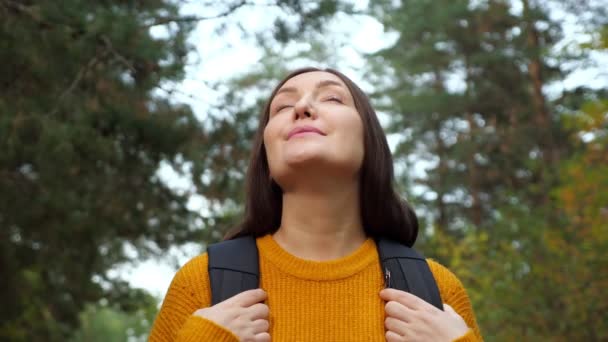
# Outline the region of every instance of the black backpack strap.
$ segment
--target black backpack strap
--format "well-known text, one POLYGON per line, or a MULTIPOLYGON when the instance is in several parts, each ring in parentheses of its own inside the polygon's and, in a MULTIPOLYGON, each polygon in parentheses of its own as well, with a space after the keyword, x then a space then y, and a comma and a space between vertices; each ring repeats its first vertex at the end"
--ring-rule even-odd
POLYGON ((212 302, 212 306, 242 292, 259 287, 259 270, 258 251, 255 239, 250 236, 245 236, 237 239, 225 241, 208 246, 207 250, 208 256, 208 271, 211 288, 212 302))
POLYGON ((385 278, 389 280, 387 286, 393 288, 411 293, 440 309, 443 310, 443 305, 438 288, 432 273, 424 257, 413 249, 391 240, 381 238, 376 240, 379 255, 385 278), (390 276, 386 273, 390 272, 390 276))

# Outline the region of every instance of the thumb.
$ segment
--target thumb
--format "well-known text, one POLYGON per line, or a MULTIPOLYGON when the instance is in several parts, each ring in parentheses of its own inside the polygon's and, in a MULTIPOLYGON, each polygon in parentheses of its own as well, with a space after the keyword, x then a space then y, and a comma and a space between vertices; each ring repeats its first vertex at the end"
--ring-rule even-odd
POLYGON ((260 302, 264 301, 267 297, 266 292, 260 288, 255 289, 242 292, 224 301, 227 305, 237 305, 241 307, 248 307, 260 302))

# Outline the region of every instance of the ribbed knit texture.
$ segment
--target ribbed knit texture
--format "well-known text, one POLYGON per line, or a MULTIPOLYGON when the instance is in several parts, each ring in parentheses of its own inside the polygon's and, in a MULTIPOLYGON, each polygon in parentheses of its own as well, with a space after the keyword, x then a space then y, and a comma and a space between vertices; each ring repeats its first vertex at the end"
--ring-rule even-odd
MULTIPOLYGON (((270 334, 273 341, 385 341, 384 315, 384 302, 378 295, 383 286, 382 272, 374 239, 368 239, 355 251, 346 257, 326 262, 319 262, 301 259, 290 254, 279 246, 269 234, 256 240, 260 254, 260 287, 268 293, 267 303, 270 309, 270 334)), ((208 261, 206 253, 191 260, 179 270, 172 282, 153 327, 150 337, 151 342, 172 341, 238 341, 237 337, 229 331, 211 321, 192 315, 195 310, 210 306, 211 298, 208 277, 208 261)), ((448 269, 429 259, 429 265, 438 285, 443 302, 453 307, 456 312, 462 316, 471 330, 456 341, 461 342, 482 340, 469 299, 460 281, 448 269)))

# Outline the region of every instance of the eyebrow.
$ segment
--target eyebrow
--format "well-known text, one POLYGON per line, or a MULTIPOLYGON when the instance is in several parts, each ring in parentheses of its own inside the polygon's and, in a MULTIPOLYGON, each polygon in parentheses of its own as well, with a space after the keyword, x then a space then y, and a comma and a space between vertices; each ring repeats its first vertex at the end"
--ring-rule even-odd
MULTIPOLYGON (((315 86, 315 91, 323 87, 332 86, 337 86, 343 88, 342 84, 336 81, 332 80, 323 80, 318 82, 315 86)), ((284 87, 277 91, 275 95, 275 97, 281 93, 288 92, 297 92, 297 88, 293 87, 284 87)))

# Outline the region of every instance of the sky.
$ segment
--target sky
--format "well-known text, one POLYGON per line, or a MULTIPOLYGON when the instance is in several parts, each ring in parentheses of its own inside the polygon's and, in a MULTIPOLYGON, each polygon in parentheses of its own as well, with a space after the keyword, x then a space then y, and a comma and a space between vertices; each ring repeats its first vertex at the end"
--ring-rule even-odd
MULTIPOLYGON (((276 8, 267 6, 246 6, 239 9, 228 18, 200 21, 188 40, 196 49, 189 57, 190 62, 186 70, 186 77, 181 83, 170 85, 178 90, 172 94, 173 101, 190 104, 197 118, 204 121, 208 107, 221 99, 222 93, 208 86, 214 82, 221 82, 248 71, 257 64, 262 56, 262 52, 251 39, 244 39, 240 31, 236 28, 239 23, 247 32, 258 32, 269 29, 277 16, 286 15, 276 8), (222 23, 228 24, 226 30, 219 35, 215 32, 222 23)), ((329 29, 332 35, 347 43, 335 50, 341 61, 340 69, 366 90, 370 90, 360 71, 365 63, 360 53, 369 53, 390 45, 396 38, 394 34, 384 32, 383 27, 376 19, 366 16, 342 16, 333 21, 329 29)), ((146 289, 159 299, 163 297, 178 267, 203 251, 203 245, 191 243, 179 248, 173 247, 160 259, 152 259, 133 265, 124 265, 109 272, 109 277, 118 277, 128 280, 132 286, 146 289)), ((608 85, 608 71, 596 68, 573 72, 567 80, 546 90, 548 95, 560 93, 562 89, 585 85, 593 87, 602 87, 608 85)), ((177 189, 188 189, 190 185, 187 180, 180 178, 168 165, 162 165, 159 171, 160 176, 173 187, 177 189)), ((186 2, 182 8, 182 13, 203 16, 213 15, 209 8, 205 8, 198 2, 186 2)), ((578 41, 583 41, 587 38, 579 33, 576 24, 573 20, 566 28, 569 35, 578 41)), ((189 204, 190 209, 204 211, 204 200, 199 197, 193 197, 189 204)), ((608 54, 596 54, 593 58, 608 66, 608 54)), ((354 1, 358 9, 364 9, 367 5, 367 1, 354 1)), ((161 26, 151 33, 162 36, 167 34, 161 26)), ((298 42, 293 48, 306 48, 306 42, 298 42)), ((132 247, 124 246, 131 254, 136 255, 132 247)))

